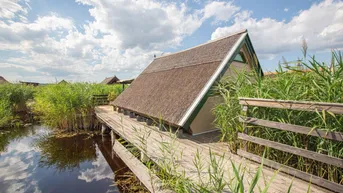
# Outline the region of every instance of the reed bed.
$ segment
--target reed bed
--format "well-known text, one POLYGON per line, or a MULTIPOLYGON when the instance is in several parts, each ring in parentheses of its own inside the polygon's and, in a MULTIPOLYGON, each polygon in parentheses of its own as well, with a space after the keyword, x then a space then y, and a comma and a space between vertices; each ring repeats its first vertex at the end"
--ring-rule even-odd
MULTIPOLYGON (((241 107, 238 103, 238 97, 262 98, 273 99, 329 102, 338 103, 343 103, 343 66, 342 53, 338 52, 332 52, 332 59, 330 64, 321 63, 316 60, 314 56, 302 63, 304 69, 290 67, 286 71, 280 67, 278 73, 271 77, 267 77, 263 78, 255 75, 244 73, 239 74, 236 80, 227 80, 223 81, 218 85, 217 90, 224 97, 225 103, 218 105, 215 109, 217 127, 221 128, 222 134, 222 140, 229 142, 234 153, 239 146, 237 138, 237 132, 242 132, 242 125, 238 120, 241 107)), ((255 107, 248 111, 248 116, 268 120, 305 126, 313 128, 320 128, 326 131, 334 131, 343 132, 343 116, 334 114, 327 112, 308 112, 255 107)), ((343 143, 316 137, 268 128, 260 127, 254 127, 254 129, 250 129, 250 135, 282 143, 336 157, 343 158, 343 143)), ((322 177, 343 185, 343 172, 341 168, 336 167, 276 150, 271 148, 266 148, 266 158, 285 164, 306 172, 322 177)), ((256 145, 250 144, 248 150, 256 154, 262 155, 265 148, 256 145)))
POLYGON ((74 84, 65 84, 49 85, 41 88, 40 91, 35 94, 35 103, 33 107, 34 112, 38 114, 44 123, 53 128, 61 129, 70 131, 85 130, 92 130, 98 126, 97 122, 94 116, 94 112, 93 95, 99 95, 112 93, 112 99, 119 95, 122 91, 120 85, 106 85, 82 83, 76 83, 74 84))
POLYGON ((5 85, 0 85, 0 128, 3 127, 8 127, 15 124, 15 120, 17 120, 17 113, 27 111, 27 107, 26 105, 28 101, 33 99, 33 95, 36 90, 34 87, 17 84, 3 84, 5 85))

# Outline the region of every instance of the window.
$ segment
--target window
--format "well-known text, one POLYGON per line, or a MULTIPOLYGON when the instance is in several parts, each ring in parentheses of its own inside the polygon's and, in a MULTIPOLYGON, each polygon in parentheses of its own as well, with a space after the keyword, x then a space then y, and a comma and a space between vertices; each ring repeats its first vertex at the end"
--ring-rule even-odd
POLYGON ((235 61, 243 63, 246 63, 246 60, 244 56, 243 52, 240 52, 235 56, 234 61, 235 61))

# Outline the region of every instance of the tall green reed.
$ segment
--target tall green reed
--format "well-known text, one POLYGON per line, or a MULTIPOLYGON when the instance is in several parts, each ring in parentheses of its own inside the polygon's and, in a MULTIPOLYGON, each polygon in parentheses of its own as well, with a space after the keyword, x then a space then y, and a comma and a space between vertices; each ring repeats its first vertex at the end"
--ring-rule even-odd
MULTIPOLYGON (((238 97, 264 98, 273 99, 312 101, 343 103, 343 61, 341 52, 332 52, 332 59, 330 64, 318 62, 314 56, 308 60, 302 62, 304 69, 300 69, 295 67, 288 67, 287 71, 280 67, 277 74, 272 77, 267 77, 261 78, 253 74, 243 73, 238 75, 238 78, 234 80, 227 80, 218 85, 218 89, 224 98, 225 102, 217 106, 215 110, 216 116, 216 124, 222 131, 223 136, 222 139, 227 141, 232 144, 231 148, 234 152, 239 145, 235 134, 242 131, 242 125, 238 122, 239 112, 238 97)), ((249 110, 248 115, 262 119, 306 126, 313 128, 319 128, 328 131, 338 131, 343 132, 343 115, 334 115, 328 112, 310 112, 254 107, 249 110)), ((343 143, 301 134, 262 127, 254 127, 249 134, 266 139, 325 154, 336 157, 343 158, 343 143)), ((328 179, 339 183, 343 183, 342 178, 343 173, 341 169, 309 159, 304 158, 269 148, 267 148, 266 157, 273 160, 289 165, 296 168, 328 179)), ((250 144, 249 151, 261 155, 265 148, 259 146, 250 144)))
POLYGON ((54 128, 63 129, 73 131, 81 129, 93 129, 97 124, 94 118, 94 112, 93 95, 108 94, 111 92, 116 92, 118 96, 121 90, 119 85, 106 85, 82 83, 77 83, 73 84, 65 84, 49 85, 41 88, 35 95, 35 99, 34 112, 39 114, 44 123, 54 128))
POLYGON ((30 86, 23 85, 17 84, 3 84, 5 85, 0 85, 0 127, 7 127, 12 125, 12 121, 16 118, 16 114, 20 112, 24 112, 28 111, 27 106, 27 102, 32 99, 33 99, 33 95, 36 90, 34 87, 30 86))

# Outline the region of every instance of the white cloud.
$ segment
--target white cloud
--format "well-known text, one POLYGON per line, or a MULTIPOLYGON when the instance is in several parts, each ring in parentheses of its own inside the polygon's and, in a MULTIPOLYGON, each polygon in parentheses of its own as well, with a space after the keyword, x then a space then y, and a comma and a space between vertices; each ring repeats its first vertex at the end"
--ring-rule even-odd
POLYGON ((307 10, 300 11, 298 15, 292 18, 289 22, 276 20, 271 18, 266 18, 258 19, 251 17, 251 13, 247 12, 242 12, 235 15, 234 24, 230 26, 217 28, 212 34, 212 39, 214 39, 239 30, 246 28, 249 30, 249 34, 252 40, 254 46, 260 58, 272 58, 280 53, 293 50, 299 50, 301 45, 302 40, 304 37, 307 41, 309 48, 315 51, 318 50, 328 50, 332 48, 343 48, 343 2, 339 1, 326 0, 318 4, 314 4, 307 10))
MULTIPOLYGON (((90 5, 89 13, 95 20, 91 22, 84 23, 81 30, 75 27, 75 24, 71 18, 64 18, 55 13, 39 17, 31 22, 26 22, 15 20, 18 14, 13 15, 10 22, 0 20, 0 51, 14 51, 22 54, 19 56, 0 59, 0 69, 5 69, 9 72, 10 67, 31 73, 29 80, 54 82, 55 77, 77 81, 87 81, 102 78, 109 72, 131 73, 130 77, 136 75, 150 63, 154 54, 159 55, 162 49, 178 46, 186 36, 191 35, 202 23, 200 12, 190 10, 182 3, 157 2, 150 0, 145 1, 141 0, 135 1, 120 0, 115 2, 107 0, 96 1, 90 0, 76 0, 81 4, 90 5)), ((17 3, 24 10, 28 10, 28 6, 24 9, 24 5, 17 3)), ((18 73, 10 72, 14 75, 18 77, 18 73)))
POLYGON ((310 48, 321 50, 333 47, 342 47, 343 36, 341 36, 343 22, 342 2, 328 1, 313 5, 309 10, 302 11, 288 22, 280 21, 270 18, 256 19, 252 17, 252 11, 242 9, 231 2, 209 1, 197 10, 187 7, 187 3, 163 1, 159 2, 151 0, 75 0, 80 4, 89 6, 89 13, 93 20, 82 23, 77 23, 71 18, 67 18, 56 13, 40 16, 33 20, 28 21, 27 16, 31 9, 27 0, 1 0, 0 5, 0 52, 4 53, 0 59, 0 71, 10 74, 7 79, 15 80, 22 79, 30 81, 54 82, 55 78, 76 81, 97 81, 110 74, 117 74, 121 78, 130 78, 138 74, 151 62, 154 54, 160 55, 164 49, 181 45, 184 38, 193 34, 205 21, 210 20, 216 24, 227 23, 233 19, 233 25, 217 28, 212 35, 212 39, 246 28, 248 28, 254 45, 260 57, 271 58, 281 52, 299 48, 303 37, 307 39, 310 48), (7 55, 6 51, 12 53, 7 55))
POLYGON ((288 8, 284 8, 284 11, 287 12, 290 10, 288 8))
MULTIPOLYGON (((21 14, 22 14, 26 15, 28 11, 28 7, 24 7, 19 3, 23 3, 24 2, 20 2, 20 0, 1 0, 0 3, 0 18, 10 19, 15 17, 16 15, 21 14)), ((23 18, 22 15, 20 15, 20 18, 23 18)), ((24 3, 28 3, 25 1, 24 3)))
POLYGON ((98 159, 96 161, 92 162, 92 168, 84 169, 86 170, 81 170, 79 175, 78 178, 78 179, 86 181, 87 183, 95 181, 99 181, 105 179, 109 179, 113 180, 114 179, 114 175, 113 172, 109 166, 107 162, 103 156, 98 150, 97 152, 97 157, 98 159))
POLYGON ((240 9, 240 8, 232 4, 232 2, 224 2, 214 1, 212 2, 207 4, 204 9, 204 17, 202 18, 206 19, 209 18, 214 17, 215 21, 215 22, 224 21, 226 22, 230 20, 234 14, 238 12, 240 9))
POLYGON ((144 49, 159 48, 163 48, 167 45, 178 45, 185 35, 191 35, 201 24, 197 14, 190 14, 185 4, 167 3, 162 3, 149 0, 119 0, 115 2, 108 0, 103 0, 99 1, 95 0, 76 0, 80 3, 92 6, 89 13, 94 17, 95 21, 91 24, 93 28, 106 34, 110 34, 116 38, 116 45, 123 49, 132 48, 137 46, 144 49))

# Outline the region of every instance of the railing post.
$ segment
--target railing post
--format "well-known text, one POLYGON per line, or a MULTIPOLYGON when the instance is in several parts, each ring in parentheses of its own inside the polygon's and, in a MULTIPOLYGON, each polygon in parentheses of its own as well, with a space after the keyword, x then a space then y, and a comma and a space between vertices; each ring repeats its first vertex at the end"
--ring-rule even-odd
POLYGON ((112 128, 110 134, 111 135, 111 139, 112 147, 114 144, 116 139, 117 140, 119 137, 118 136, 112 128))
POLYGON ((110 133, 110 129, 107 125, 103 123, 102 126, 101 130, 101 134, 104 135, 105 133, 105 135, 110 133))
MULTIPOLYGON (((248 106, 244 105, 242 105, 241 117, 243 120, 243 133, 247 134, 248 136, 248 128, 246 123, 245 122, 246 118, 247 120, 248 106)), ((242 143, 243 145, 242 149, 245 151, 248 151, 248 143, 249 142, 245 141, 242 143)))

